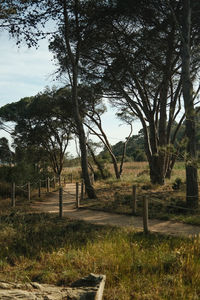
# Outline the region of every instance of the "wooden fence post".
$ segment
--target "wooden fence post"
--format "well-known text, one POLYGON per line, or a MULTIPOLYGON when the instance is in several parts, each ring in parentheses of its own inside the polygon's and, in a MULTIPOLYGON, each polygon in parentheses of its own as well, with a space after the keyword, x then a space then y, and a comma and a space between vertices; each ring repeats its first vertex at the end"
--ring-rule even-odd
POLYGON ((79 200, 79 184, 80 183, 76 182, 76 208, 79 208, 79 203, 80 205, 79 200))
POLYGON ((30 201, 31 197, 30 183, 30 182, 27 183, 28 195, 28 201, 30 201))
POLYGON ((71 173, 71 184, 73 181, 73 173, 71 173))
POLYGON ((81 191, 80 204, 83 200, 84 196, 84 180, 82 180, 81 185, 81 191))
POLYGON ((59 217, 62 218, 63 214, 63 188, 61 187, 59 187, 59 217))
POLYGON ((50 191, 50 183, 49 176, 46 181, 47 189, 47 193, 51 192, 50 191))
POLYGON ((53 177, 53 186, 54 190, 56 186, 56 180, 54 175, 53 177))
POLYGON ((90 177, 91 185, 95 184, 94 183, 94 173, 91 173, 90 177))
POLYGON ((38 196, 41 197, 41 180, 39 180, 38 187, 38 196))
POLYGON ((136 214, 137 205, 136 200, 137 200, 136 191, 136 187, 134 184, 132 187, 132 210, 133 214, 136 214))
POLYGON ((149 230, 148 229, 148 199, 145 197, 143 197, 143 223, 144 233, 147 234, 148 234, 149 230))
POLYGON ((12 207, 15 207, 15 184, 13 181, 12 186, 11 198, 12 200, 12 207))

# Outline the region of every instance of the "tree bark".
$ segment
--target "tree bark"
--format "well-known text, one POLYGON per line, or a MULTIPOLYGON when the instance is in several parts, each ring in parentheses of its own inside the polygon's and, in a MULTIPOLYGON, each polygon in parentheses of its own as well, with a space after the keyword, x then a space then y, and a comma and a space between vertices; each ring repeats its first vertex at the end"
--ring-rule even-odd
POLYGON ((183 11, 182 36, 182 50, 181 54, 182 60, 182 83, 184 103, 186 119, 186 128, 187 146, 186 169, 186 202, 189 207, 194 208, 198 208, 198 184, 196 154, 196 149, 195 126, 195 112, 193 100, 193 86, 190 74, 190 65, 191 53, 190 46, 191 24, 191 4, 190 0, 183 0, 183 11))
POLYGON ((79 138, 79 142, 81 154, 81 161, 82 173, 85 183, 85 187, 88 197, 92 199, 96 198, 95 191, 91 184, 88 169, 88 160, 85 133, 80 113, 78 98, 78 68, 80 56, 80 51, 81 39, 79 19, 77 8, 79 4, 79 0, 75 0, 74 5, 74 11, 69 14, 74 13, 77 38, 77 43, 73 50, 73 48, 70 43, 70 32, 69 19, 67 7, 67 1, 63 0, 63 6, 64 26, 65 34, 64 34, 67 52, 71 66, 72 71, 71 84, 72 93, 73 111, 74 117, 76 124, 79 138))
POLYGON ((77 129, 79 138, 79 142, 81 153, 81 160, 82 174, 84 179, 86 192, 89 198, 94 199, 96 198, 96 194, 94 189, 92 185, 91 184, 88 169, 88 159, 86 141, 85 133, 83 125, 80 114, 79 107, 77 89, 78 67, 77 69, 74 65, 73 76, 72 97, 74 106, 73 109, 74 113, 74 117, 76 124, 77 129))
POLYGON ((155 184, 164 185, 165 181, 165 173, 163 171, 163 166, 160 162, 160 158, 159 155, 156 155, 152 156, 151 161, 149 161, 150 175, 150 179, 152 184, 155 184))

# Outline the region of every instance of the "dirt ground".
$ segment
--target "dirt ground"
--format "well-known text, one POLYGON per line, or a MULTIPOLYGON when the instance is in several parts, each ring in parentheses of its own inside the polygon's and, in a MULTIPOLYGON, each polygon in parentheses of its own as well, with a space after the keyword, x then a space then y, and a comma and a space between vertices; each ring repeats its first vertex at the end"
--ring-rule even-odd
MULTIPOLYGON (((75 219, 82 220, 92 223, 103 225, 108 225, 124 227, 129 227, 135 230, 139 231, 143 231, 143 219, 140 217, 117 214, 99 211, 86 209, 81 207, 78 210, 76 207, 75 184, 67 184, 63 189, 63 216, 71 219, 75 219)), ((148 221, 149 231, 154 232, 176 236, 192 237, 200 234, 200 226, 195 226, 173 221, 164 221, 162 220, 152 219, 148 221)), ((44 201, 40 201, 32 203, 31 209, 36 212, 42 212, 55 213, 59 214, 59 196, 58 192, 52 192, 44 201)))

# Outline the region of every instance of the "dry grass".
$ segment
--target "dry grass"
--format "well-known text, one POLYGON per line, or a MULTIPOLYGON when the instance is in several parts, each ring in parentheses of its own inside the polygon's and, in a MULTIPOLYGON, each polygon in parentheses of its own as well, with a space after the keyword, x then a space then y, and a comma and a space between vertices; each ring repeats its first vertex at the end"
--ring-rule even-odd
POLYGON ((150 218, 156 218, 168 220, 176 220, 185 222, 191 224, 200 225, 200 211, 189 211, 185 210, 185 173, 184 164, 180 162, 176 164, 170 180, 166 180, 166 184, 163 186, 153 185, 150 183, 147 163, 125 163, 124 168, 124 172, 121 180, 117 180, 113 177, 105 181, 100 181, 95 183, 95 188, 97 192, 98 199, 94 200, 85 199, 83 205, 85 207, 89 207, 92 209, 97 209, 111 212, 120 213, 132 214, 132 185, 137 185, 137 196, 138 204, 137 215, 142 215, 142 198, 147 197, 149 201, 149 214, 150 218), (172 187, 176 178, 180 178, 182 182, 179 190, 174 190, 172 187))
POLYGON ((0 225, 0 280, 20 281, 25 282, 34 281, 62 285, 68 285, 73 281, 92 272, 95 273, 106 274, 107 278, 104 296, 104 300, 125 300, 134 299, 143 300, 152 299, 156 300, 165 299, 175 300, 184 299, 199 299, 200 295, 200 239, 189 240, 155 235, 144 236, 133 231, 87 224, 83 222, 72 222, 66 219, 61 220, 56 217, 45 214, 31 215, 16 214, 2 217, 0 225))
MULTIPOLYGON (((6 198, 0 201, 1 208, 4 208, 4 213, 0 215, 0 280, 20 281, 25 282, 34 281, 53 284, 66 285, 79 278, 91 272, 107 274, 104 300, 127 300, 132 299, 141 300, 182 299, 189 300, 200 299, 200 238, 190 239, 182 239, 158 235, 145 236, 126 229, 119 229, 106 226, 89 225, 83 222, 72 222, 65 218, 61 219, 52 215, 44 214, 27 214, 28 204, 25 198, 19 199, 17 209, 10 209, 10 199, 6 198)), ((184 184, 179 192, 172 190, 172 183, 175 178, 181 177, 184 182, 184 168, 178 164, 174 170, 172 181, 168 182, 165 187, 152 186, 149 182, 146 163, 126 163, 124 167, 124 174, 120 182, 112 178, 104 182, 95 183, 98 195, 98 201, 93 200, 89 202, 85 200, 85 204, 94 208, 106 209, 112 211, 131 213, 130 205, 132 184, 136 184, 138 188, 138 200, 145 195, 150 199, 162 199, 165 203, 170 198, 181 197, 184 193, 184 184)), ((74 178, 78 178, 80 169, 76 167, 73 171, 74 178)), ((158 215, 161 210, 160 205, 154 208, 154 213, 158 215)), ((70 174, 72 170, 65 170, 66 174, 70 174)), ((142 210, 139 205, 138 211, 142 210)), ((173 215, 168 210, 168 214, 173 215)))

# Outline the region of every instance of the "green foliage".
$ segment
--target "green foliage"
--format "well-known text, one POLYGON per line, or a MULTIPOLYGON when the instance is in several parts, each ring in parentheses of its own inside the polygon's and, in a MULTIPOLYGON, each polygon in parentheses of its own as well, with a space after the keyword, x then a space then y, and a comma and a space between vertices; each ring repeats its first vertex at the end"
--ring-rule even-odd
MULTIPOLYGON (((104 167, 103 170, 104 176, 104 180, 109 178, 113 176, 112 175, 108 169, 104 167)), ((95 170, 94 175, 94 179, 97 180, 102 180, 102 178, 101 174, 99 170, 95 170)))
POLYGON ((1 183, 3 181, 7 182, 11 182, 12 178, 11 180, 12 176, 11 174, 12 172, 12 168, 9 166, 1 166, 0 169, 0 179, 1 183))
POLYGON ((11 150, 10 149, 7 138, 3 137, 1 138, 0 139, 0 160, 1 164, 11 164, 13 160, 13 154, 11 150))
POLYGON ((62 166, 66 167, 70 167, 68 168, 73 167, 81 166, 80 165, 80 159, 79 157, 75 158, 72 157, 71 159, 69 156, 69 158, 65 156, 64 161, 64 165, 62 166))
POLYGON ((101 159, 103 163, 111 163, 112 161, 111 162, 111 157, 108 151, 109 150, 105 150, 101 152, 98 157, 100 158, 100 161, 101 159))
MULTIPOLYGON (((42 173, 49 164, 57 175, 61 174, 63 165, 64 156, 72 131, 73 124, 72 119, 72 114, 71 95, 69 89, 46 89, 44 93, 39 94, 34 97, 24 98, 15 103, 8 104, 0 108, 0 117, 3 124, 7 122, 14 122, 15 126, 12 135, 14 141, 13 145, 15 149, 13 174, 14 180, 17 175, 15 175, 18 171, 21 177, 32 178, 34 173, 33 166, 37 165, 38 170, 42 173)), ((1 153, 2 144, 0 148, 0 160, 5 150, 1 153)))
MULTIPOLYGON (((134 160, 135 161, 146 161, 146 155, 144 149, 144 137, 142 131, 140 131, 138 135, 133 135, 130 139, 127 144, 126 154, 125 158, 125 162, 134 160)), ((120 142, 119 142, 112 146, 112 150, 118 161, 120 161, 121 157, 122 157, 124 144, 121 140, 120 142)), ((100 157, 106 161, 107 162, 111 162, 110 156, 107 150, 105 150, 100 153, 100 157)))

